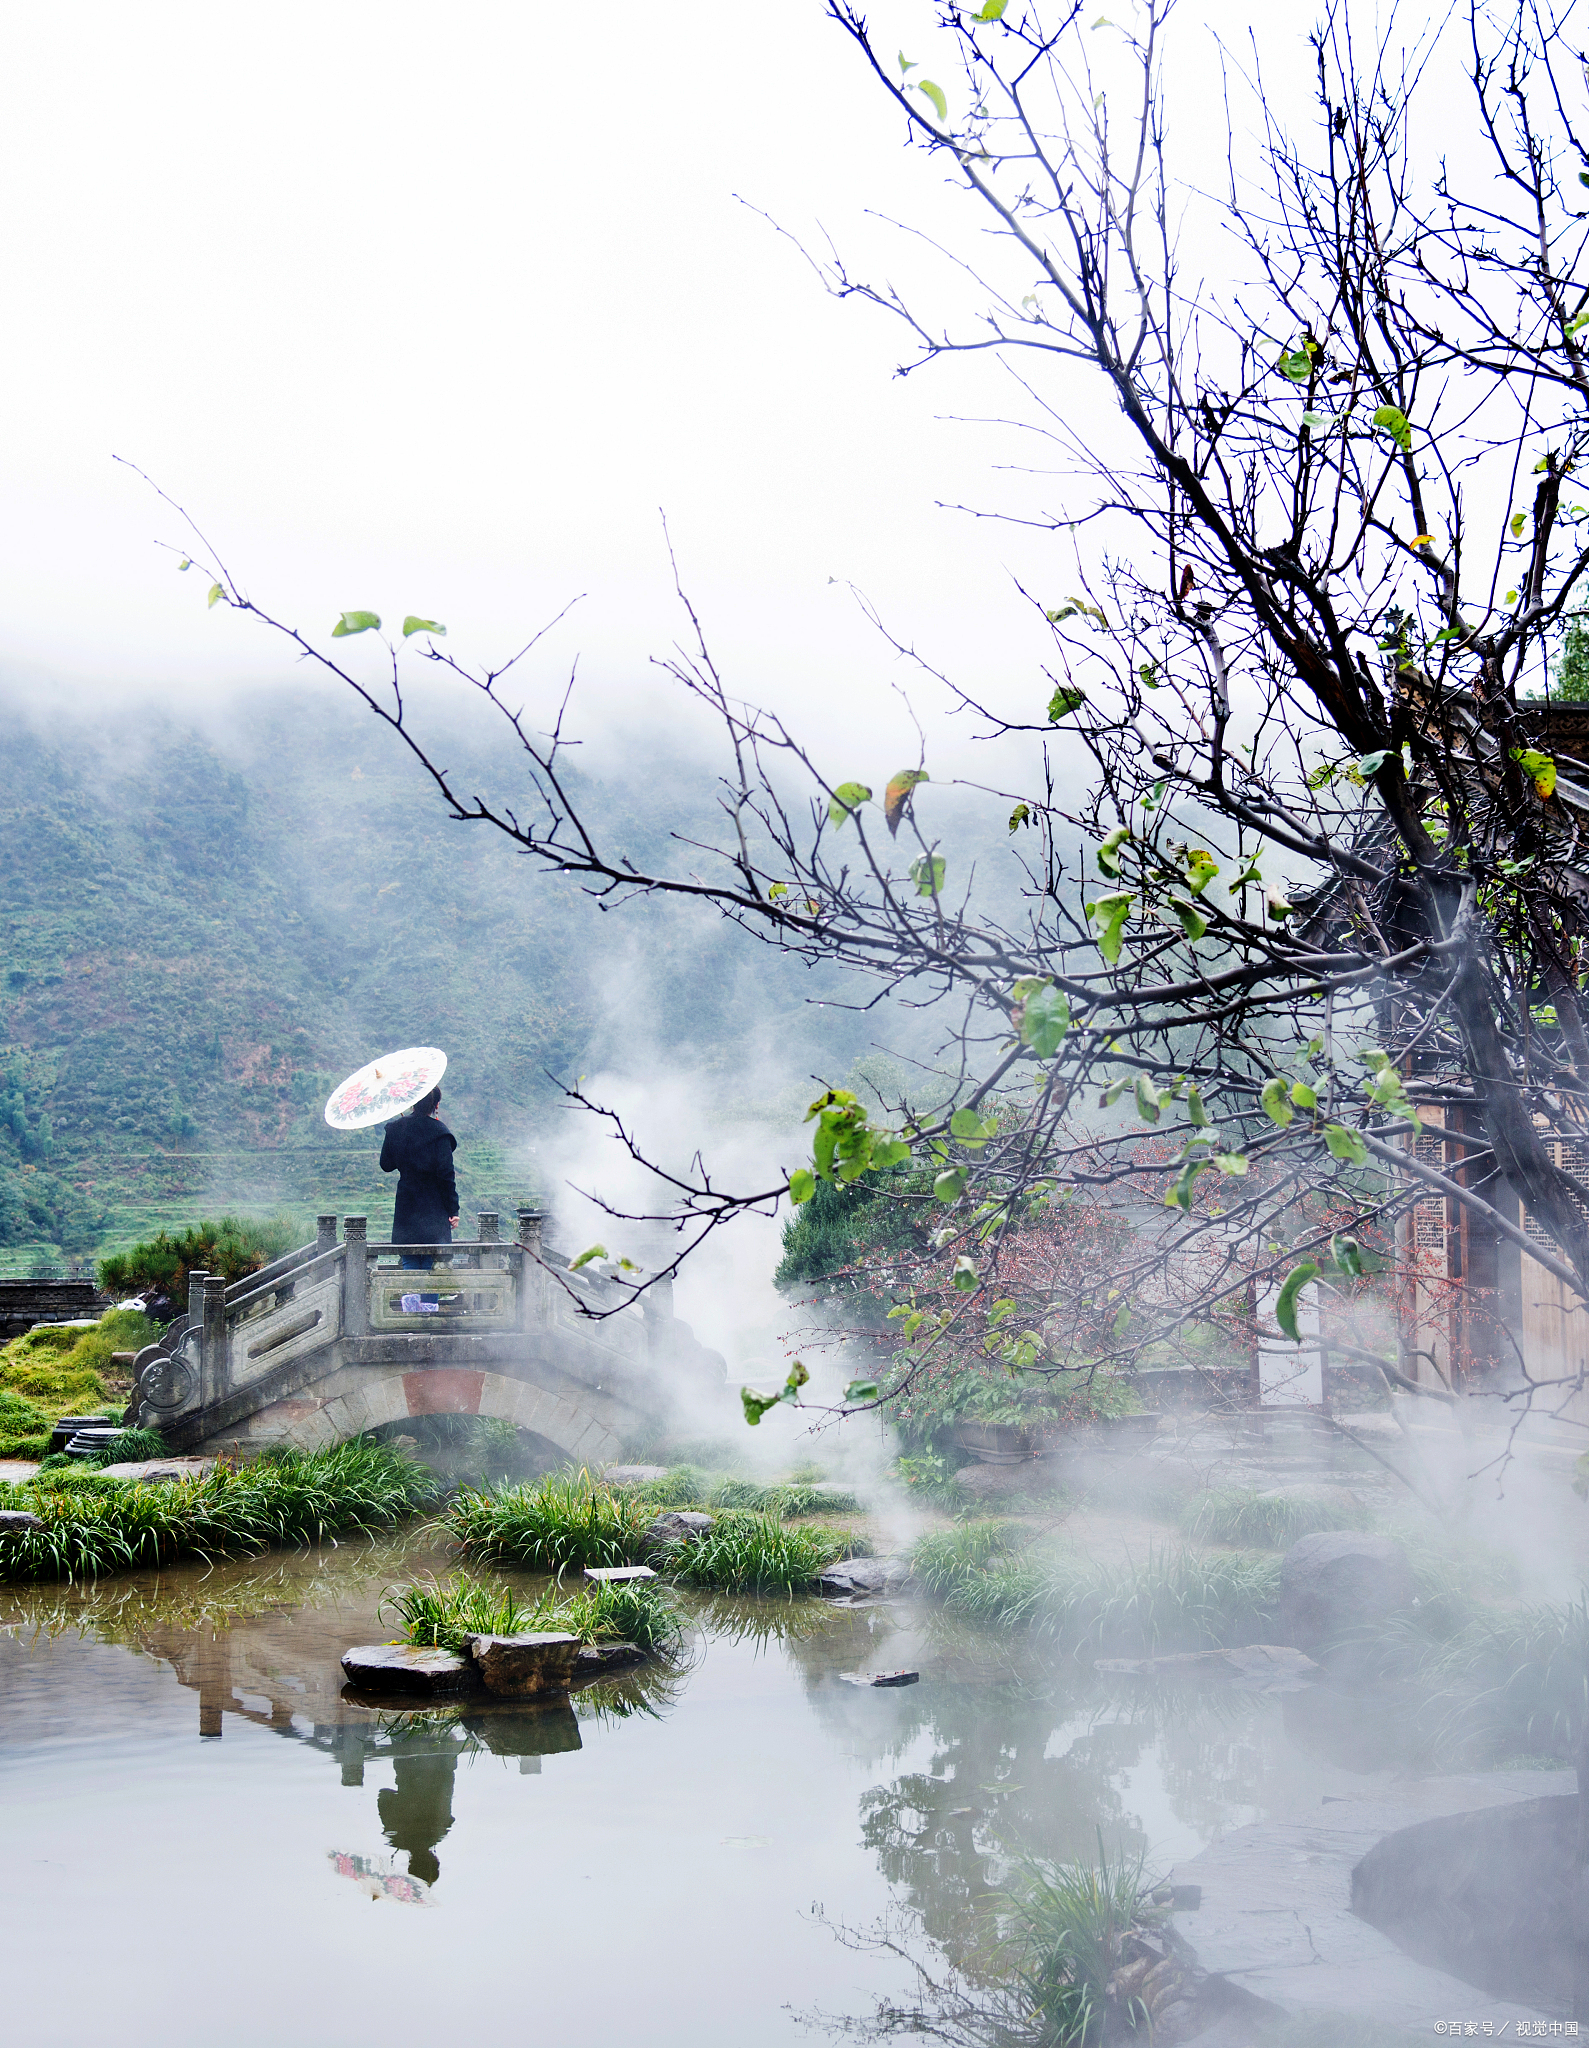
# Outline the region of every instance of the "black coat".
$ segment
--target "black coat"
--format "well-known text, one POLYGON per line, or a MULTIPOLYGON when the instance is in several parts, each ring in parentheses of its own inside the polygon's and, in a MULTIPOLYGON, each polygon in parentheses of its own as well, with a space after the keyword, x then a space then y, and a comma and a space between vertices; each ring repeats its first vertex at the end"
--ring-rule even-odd
POLYGON ((409 1113, 386 1125, 380 1164, 382 1172, 399 1172, 391 1242, 401 1245, 451 1243, 450 1219, 460 1212, 453 1163, 456 1138, 435 1115, 416 1117, 409 1113))

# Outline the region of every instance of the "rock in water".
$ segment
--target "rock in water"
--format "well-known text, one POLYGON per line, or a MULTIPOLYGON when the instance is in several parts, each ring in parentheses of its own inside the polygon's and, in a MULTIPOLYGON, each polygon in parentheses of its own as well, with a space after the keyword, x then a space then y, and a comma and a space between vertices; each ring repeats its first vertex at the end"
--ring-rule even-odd
POLYGON ((42 1531, 46 1526, 42 1519, 31 1513, 20 1510, 2 1510, 0 1514, 0 1534, 19 1534, 32 1531, 42 1531))
POLYGON ((686 1511, 668 1511, 659 1515, 646 1531, 641 1541, 641 1547, 650 1556, 674 1544, 697 1541, 709 1532, 714 1525, 715 1517, 702 1512, 686 1511))
POLYGON ((1350 1637, 1353 1632, 1414 1604, 1418 1586, 1401 1546, 1386 1537, 1337 1530, 1302 1537, 1286 1554, 1282 1566, 1280 1615, 1282 1636, 1297 1647, 1315 1655, 1350 1637))
POLYGON ((438 1647, 388 1643, 351 1648, 342 1656, 342 1667, 350 1683, 373 1693, 453 1694, 475 1690, 481 1680, 470 1660, 438 1647))
POLYGON ((646 1661, 646 1653, 637 1646, 626 1642, 608 1642, 581 1647, 575 1661, 574 1684, 586 1684, 611 1672, 629 1668, 646 1661))
POLYGON ((895 1556, 843 1560, 830 1566, 821 1574, 820 1585, 825 1593, 852 1595, 879 1595, 900 1590, 911 1578, 911 1569, 907 1559, 895 1556))
POLYGON ((860 1687, 875 1688, 892 1688, 913 1685, 919 1682, 919 1671, 899 1669, 874 1673, 845 1673, 839 1674, 844 1681, 860 1687))
POLYGON ((473 1634, 466 1639, 466 1647, 488 1690, 500 1696, 529 1698, 567 1693, 582 1643, 576 1635, 559 1632, 537 1632, 511 1636, 473 1634))

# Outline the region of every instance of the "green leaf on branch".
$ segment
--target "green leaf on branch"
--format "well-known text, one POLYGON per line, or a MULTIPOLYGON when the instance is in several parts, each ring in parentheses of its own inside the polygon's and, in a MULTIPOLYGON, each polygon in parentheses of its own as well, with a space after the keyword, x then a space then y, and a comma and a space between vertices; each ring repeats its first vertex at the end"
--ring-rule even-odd
POLYGON ((1525 529, 1525 515, 1520 511, 1513 514, 1509 522, 1509 531, 1514 539, 1520 539, 1525 529))
POLYGON ((748 1387, 741 1386, 740 1393, 745 1421, 749 1426, 758 1426, 764 1414, 779 1403, 782 1398, 781 1394, 765 1395, 759 1394, 748 1387))
POLYGON ((1315 1110, 1319 1104, 1316 1092, 1309 1084, 1300 1081, 1292 1084, 1291 1091, 1291 1100, 1297 1107, 1307 1110, 1315 1110))
POLYGON ((969 1293, 975 1291, 979 1284, 979 1273, 975 1261, 967 1255, 961 1255, 956 1258, 952 1274, 952 1285, 958 1292, 969 1293))
POLYGON ((1220 873, 1220 866, 1206 850, 1201 848, 1192 848, 1187 851, 1188 885, 1193 896, 1200 897, 1212 879, 1220 873))
POLYGON ((342 612, 332 631, 332 638, 349 637, 371 630, 379 630, 381 623, 379 615, 371 611, 353 610, 342 612))
POLYGON ((909 769, 897 773, 887 784, 885 792, 885 821, 891 836, 896 836, 907 802, 916 786, 931 779, 924 769, 909 769))
POLYGON ((444 624, 416 615, 407 615, 403 621, 402 634, 405 639, 416 633, 424 633, 439 637, 446 637, 447 629, 444 624))
POLYGON ((1032 821, 1030 806, 1024 802, 1020 802, 1013 808, 1008 825, 1008 830, 1012 834, 1021 827, 1029 827, 1032 821))
POLYGON ((1119 878, 1121 871, 1120 848, 1133 837, 1130 825, 1123 824, 1112 829, 1105 837, 1096 853, 1096 862, 1101 873, 1112 878, 1119 878))
POLYGON ((984 1119, 974 1108, 962 1107, 953 1112, 950 1122, 950 1133, 959 1142, 971 1149, 981 1149, 997 1132, 997 1119, 991 1116, 984 1119))
POLYGON ((949 1168, 935 1176, 933 1187, 934 1196, 941 1204, 950 1205, 959 1200, 965 1189, 965 1174, 960 1168, 949 1168))
POLYGON ((811 1199, 815 1192, 816 1182, 814 1175, 807 1169, 802 1168, 792 1171, 789 1180, 789 1193, 792 1204, 800 1205, 811 1199))
POLYGON ((947 99, 941 88, 931 81, 924 80, 917 83, 916 87, 933 106, 940 122, 947 122, 947 99))
POLYGON ((1387 433, 1398 448, 1405 453, 1411 450, 1411 432, 1410 423, 1405 413, 1398 407, 1383 405, 1376 409, 1372 417, 1372 425, 1387 433))
POLYGON ((1283 1333, 1297 1343, 1302 1342, 1297 1319, 1301 1290, 1318 1276, 1319 1268, 1315 1261, 1307 1260, 1298 1265, 1287 1277, 1280 1291, 1275 1308, 1276 1321, 1283 1333))
POLYGON ((879 1395, 879 1383, 874 1379, 855 1379, 845 1388, 843 1397, 846 1401, 867 1402, 876 1400, 879 1395))
POLYGON ((1156 1124, 1159 1120, 1164 1096, 1149 1076, 1139 1075, 1135 1077, 1134 1089, 1138 1115, 1144 1121, 1156 1124))
POLYGON ((1372 778, 1378 771, 1389 756, 1389 750, 1380 750, 1360 756, 1356 764, 1357 772, 1366 780, 1372 778))
POLYGON ((1301 383, 1307 382, 1312 373, 1313 361, 1309 348, 1305 345, 1301 349, 1286 352, 1280 357, 1277 366, 1281 373, 1291 381, 1301 383))
POLYGON ((1005 11, 1009 0, 984 0, 983 8, 971 18, 977 23, 990 23, 1000 21, 1005 11))
POLYGON ((1368 1165, 1370 1152, 1362 1140, 1362 1135, 1345 1124, 1325 1124, 1325 1146, 1331 1159, 1345 1159, 1348 1165, 1368 1165))
POLYGON ((912 863, 908 871, 909 878, 915 885, 919 897, 935 897, 940 893, 946 872, 946 861, 940 856, 923 856, 912 863))
POLYGON ((1239 1153, 1223 1153, 1214 1155, 1212 1162, 1217 1169, 1228 1176, 1236 1177, 1245 1176, 1250 1168, 1246 1156, 1239 1153))
POLYGON ((1169 900, 1169 907, 1180 924, 1185 935, 1189 940, 1196 941, 1202 938, 1208 930, 1208 920, 1190 901, 1172 896, 1169 900))
POLYGON ((569 1271, 578 1271, 595 1260, 607 1260, 610 1256, 605 1246, 597 1244, 590 1247, 570 1263, 569 1271))
POLYGON ((1269 919, 1281 923, 1293 914, 1294 907, 1278 887, 1272 886, 1266 891, 1266 914, 1269 919))
POLYGON ((1264 1111, 1275 1123, 1283 1128, 1294 1120, 1294 1112, 1287 1098, 1286 1083, 1280 1077, 1272 1077, 1263 1087, 1260 1099, 1264 1111))
POLYGON ((1097 899, 1087 907, 1087 915, 1094 928, 1094 936, 1101 955, 1108 964, 1116 964, 1120 957, 1124 927, 1133 899, 1130 891, 1118 891, 1097 899))
POLYGON ((1042 1060, 1052 1057, 1068 1031, 1071 1019, 1068 999, 1064 993, 1050 985, 1039 988, 1025 999, 1020 1028, 1021 1041, 1042 1060))
POLYGON ((1187 1090, 1187 1107, 1189 1121, 1194 1128, 1210 1128, 1211 1123, 1197 1086, 1193 1084, 1187 1090))
POLYGON ((1206 1158, 1192 1158, 1184 1162, 1176 1178, 1167 1191, 1164 1199, 1166 1206, 1178 1206, 1185 1214, 1190 1215, 1193 1189, 1196 1178, 1210 1163, 1206 1158))
POLYGON ((1366 1277, 1359 1243, 1352 1235, 1336 1234, 1331 1237, 1331 1256, 1338 1269, 1355 1278, 1366 1277))
POLYGON ((224 600, 225 594, 223 585, 218 582, 211 586, 207 600, 207 608, 212 608, 219 601, 224 600))
POLYGON ((1557 772, 1555 760, 1550 756, 1536 749, 1513 749, 1513 758, 1517 760, 1524 773, 1533 781, 1537 793, 1543 799, 1548 799, 1556 788, 1557 772))
POLYGON ((858 782, 849 782, 839 785, 830 798, 829 817, 835 828, 841 828, 846 820, 871 798, 872 792, 869 787, 858 782))
POLYGON ((1062 684, 1057 686, 1052 695, 1047 708, 1047 717, 1051 723, 1057 723, 1061 718, 1078 709, 1086 702, 1085 693, 1078 687, 1062 684))
POLYGON ((1131 1321, 1131 1310, 1128 1303, 1122 1303, 1112 1323, 1112 1333, 1116 1339, 1124 1338, 1131 1321))

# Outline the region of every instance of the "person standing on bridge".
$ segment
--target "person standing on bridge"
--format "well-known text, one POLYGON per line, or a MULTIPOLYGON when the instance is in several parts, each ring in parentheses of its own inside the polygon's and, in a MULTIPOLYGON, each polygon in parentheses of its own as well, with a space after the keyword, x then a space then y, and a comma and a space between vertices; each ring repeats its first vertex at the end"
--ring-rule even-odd
MULTIPOLYGON (((391 1241, 397 1245, 449 1244, 460 1215, 453 1161, 456 1139, 437 1113, 442 1091, 437 1085, 401 1116, 386 1125, 380 1163, 381 1171, 399 1173, 391 1241)), ((434 1266, 433 1255, 404 1252, 399 1263, 405 1268, 429 1270, 434 1266)))

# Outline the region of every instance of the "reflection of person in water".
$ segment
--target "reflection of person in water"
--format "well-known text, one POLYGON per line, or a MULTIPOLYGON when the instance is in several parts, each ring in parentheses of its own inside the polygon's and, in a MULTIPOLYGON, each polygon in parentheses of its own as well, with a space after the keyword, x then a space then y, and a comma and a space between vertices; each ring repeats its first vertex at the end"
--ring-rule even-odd
MULTIPOLYGON (((438 1085, 400 1117, 387 1124, 380 1159, 381 1171, 399 1173, 391 1241, 398 1245, 449 1244, 460 1214, 453 1162, 456 1139, 436 1113, 442 1094, 438 1085)), ((432 1255, 404 1253, 400 1262, 404 1268, 430 1269, 434 1263, 432 1255)))
POLYGON ((452 1801, 457 1760, 456 1750, 395 1756, 396 1787, 380 1790, 377 1810, 386 1839, 394 1849, 407 1851, 409 1874, 427 1884, 437 1883, 440 1866, 433 1849, 447 1834, 453 1824, 452 1801))

